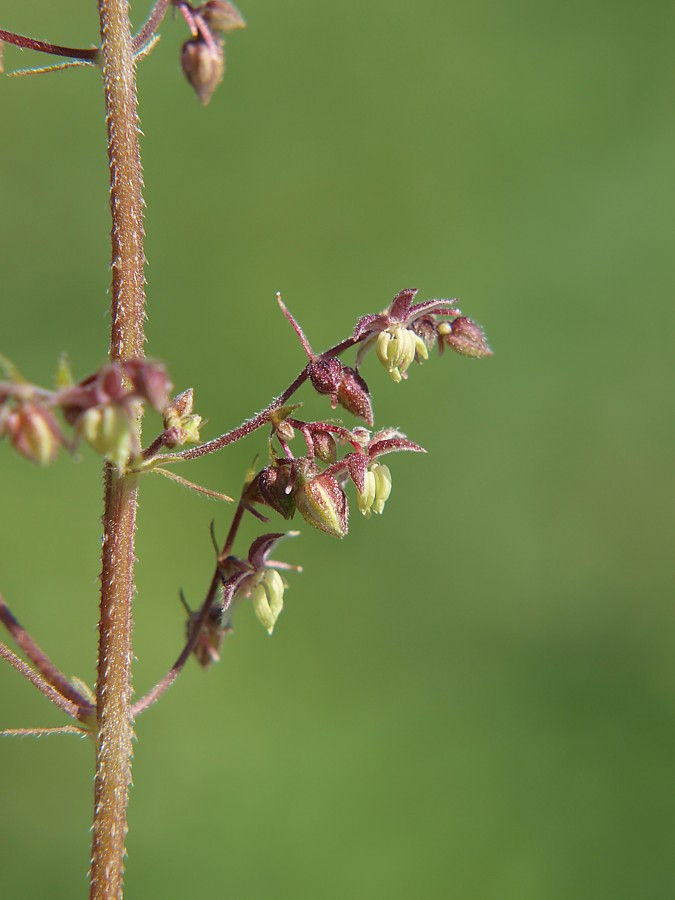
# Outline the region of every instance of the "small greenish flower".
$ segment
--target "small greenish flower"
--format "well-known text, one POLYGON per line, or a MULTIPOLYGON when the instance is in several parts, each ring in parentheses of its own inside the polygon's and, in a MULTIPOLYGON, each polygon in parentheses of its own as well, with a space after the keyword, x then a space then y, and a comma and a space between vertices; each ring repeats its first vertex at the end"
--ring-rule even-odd
POLYGON ((251 590, 250 595, 256 616, 260 622, 267 630, 271 636, 276 622, 283 608, 284 583, 278 571, 269 568, 261 571, 259 580, 251 590))
POLYGON ((370 518, 372 513, 382 514, 386 501, 391 493, 392 481, 390 471, 387 466, 374 461, 365 475, 363 492, 357 491, 357 498, 359 510, 366 518, 370 518))
POLYGON ((62 440, 55 420, 51 411, 33 402, 27 402, 16 409, 0 415, 0 438, 6 431, 14 448, 28 460, 44 465, 54 461, 62 440))
POLYGON ((89 409, 81 416, 79 424, 79 431, 81 435, 94 449, 119 468, 123 468, 130 456, 134 447, 134 435, 129 414, 123 406, 109 405, 102 407, 93 407, 89 409))
POLYGON ((163 420, 166 440, 165 445, 171 448, 189 443, 198 443, 200 439, 200 427, 202 423, 202 417, 193 413, 194 396, 191 388, 176 396, 163 412, 163 420))
POLYGON ((339 538, 345 537, 348 531, 348 507, 345 493, 333 475, 327 472, 323 472, 303 483, 295 494, 295 503, 297 509, 308 523, 319 530, 339 538))
POLYGON ((394 381, 398 383, 405 377, 405 373, 416 356, 421 359, 428 360, 428 353, 426 345, 419 335, 400 324, 396 324, 380 332, 377 338, 376 351, 379 359, 394 381))

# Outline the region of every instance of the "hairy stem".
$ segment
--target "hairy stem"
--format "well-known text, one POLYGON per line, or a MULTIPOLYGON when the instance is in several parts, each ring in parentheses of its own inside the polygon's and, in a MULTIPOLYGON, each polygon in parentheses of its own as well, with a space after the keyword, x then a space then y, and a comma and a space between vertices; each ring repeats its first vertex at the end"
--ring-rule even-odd
MULTIPOLYGON (((111 464, 105 464, 105 482, 97 700, 98 732, 90 896, 93 900, 117 900, 122 897, 128 793, 131 777, 133 724, 131 712, 132 604, 135 588, 134 577, 137 477, 120 473, 111 464)), ((142 176, 140 158, 133 49, 127 0, 99 0, 109 157, 112 224, 112 318, 110 360, 121 360, 142 356, 144 341, 144 266, 142 205, 142 176)))

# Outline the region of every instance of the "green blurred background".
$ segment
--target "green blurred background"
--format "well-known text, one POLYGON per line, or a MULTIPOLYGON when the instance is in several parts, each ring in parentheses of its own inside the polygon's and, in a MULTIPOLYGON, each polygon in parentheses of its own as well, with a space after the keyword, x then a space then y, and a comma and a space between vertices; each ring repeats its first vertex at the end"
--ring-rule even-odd
MULTIPOLYGON (((484 324, 497 355, 490 361, 434 358, 397 387, 371 357, 362 370, 374 392, 377 425, 397 425, 429 449, 428 457, 391 457, 394 491, 382 519, 354 519, 344 544, 308 529, 282 550, 306 572, 290 576, 285 611, 271 640, 247 609, 240 611, 220 665, 205 675, 193 663, 164 701, 138 720, 126 897, 365 898, 457 897, 463 900, 591 900, 675 897, 675 611, 673 605, 673 220, 675 137, 671 2, 435 0, 327 4, 249 0, 241 5, 250 28, 228 39, 228 74, 208 109, 202 109, 181 76, 177 57, 186 28, 167 18, 159 47, 139 69, 148 235, 148 354, 168 361, 177 388, 195 387, 198 408, 216 435, 266 404, 303 366, 303 352, 273 302, 278 289, 318 349, 347 335, 360 314, 379 311, 401 287, 419 286, 421 297, 460 296, 465 312, 484 324)), ((95 71, 0 81, 0 288, 3 300, 1 349, 33 380, 50 383, 59 351, 68 350, 80 378, 99 365, 107 353, 108 217, 102 96, 95 71)), ((94 681, 101 478, 93 453, 41 471, 1 447, 0 591, 64 671, 94 681)), ((1 743, 2 895, 29 899, 85 896, 93 760, 88 743, 65 737, 1 743)), ((196 606, 212 574, 208 520, 224 535, 230 511, 157 478, 141 486, 135 686, 145 692, 173 661, 183 633, 179 586, 196 606)), ((96 3, 1 0, 0 26, 58 42, 85 45, 96 41, 96 3)), ((63 718, 7 666, 0 673, 0 727, 62 724, 63 718)), ((217 489, 235 493, 249 459, 266 445, 262 432, 223 455, 195 464, 189 475, 217 489)), ((37 64, 37 58, 7 47, 6 68, 37 64)), ((328 416, 327 405, 303 393, 312 416, 328 416)), ((133 4, 137 24, 150 6, 133 4)))

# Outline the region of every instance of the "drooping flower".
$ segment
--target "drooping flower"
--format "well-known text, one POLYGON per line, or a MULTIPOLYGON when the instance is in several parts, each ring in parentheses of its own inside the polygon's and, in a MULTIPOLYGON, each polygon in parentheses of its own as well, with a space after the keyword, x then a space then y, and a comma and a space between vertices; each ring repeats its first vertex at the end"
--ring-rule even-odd
POLYGON ((256 617, 271 635, 283 607, 285 584, 279 570, 289 570, 302 571, 301 567, 294 566, 275 560, 268 559, 270 552, 283 538, 296 536, 297 532, 264 534, 251 544, 247 560, 241 560, 231 556, 220 563, 226 599, 223 620, 228 626, 232 607, 244 599, 249 599, 253 606, 256 617))
POLYGON ((387 309, 380 314, 362 317, 357 324, 351 339, 360 343, 356 359, 357 370, 366 353, 375 346, 379 360, 396 383, 406 379, 408 370, 413 361, 420 362, 427 359, 429 350, 436 342, 442 350, 446 344, 464 355, 487 356, 492 354, 480 327, 462 316, 456 300, 436 299, 413 304, 417 289, 406 289, 396 295, 387 309))
POLYGON ((363 492, 357 490, 357 500, 359 509, 366 518, 370 518, 372 513, 379 514, 383 512, 385 503, 391 493, 392 481, 389 469, 386 465, 376 462, 372 462, 365 475, 363 492))
POLYGON ((308 523, 319 530, 339 538, 345 537, 348 531, 349 510, 345 493, 336 478, 330 472, 327 471, 303 481, 295 494, 295 501, 297 509, 308 523))

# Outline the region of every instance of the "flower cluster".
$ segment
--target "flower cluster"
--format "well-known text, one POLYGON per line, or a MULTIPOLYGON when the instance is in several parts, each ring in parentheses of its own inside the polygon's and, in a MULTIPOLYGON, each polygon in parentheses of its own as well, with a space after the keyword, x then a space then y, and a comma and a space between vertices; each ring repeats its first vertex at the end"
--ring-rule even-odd
MULTIPOLYGON (((285 402, 305 379, 319 395, 330 397, 332 410, 339 406, 372 427, 374 418, 370 388, 358 369, 371 348, 396 384, 406 379, 411 363, 426 360, 435 344, 441 353, 448 347, 465 356, 484 357, 492 354, 479 325, 462 315, 456 300, 432 300, 414 304, 415 289, 408 289, 398 293, 384 312, 360 318, 350 338, 322 354, 315 353, 302 329, 278 296, 279 306, 296 333, 309 359, 299 378, 267 410, 234 431, 204 446, 209 452, 265 423, 271 426, 269 463, 250 475, 241 496, 240 507, 264 522, 268 521, 258 507, 267 507, 290 521, 298 512, 310 526, 341 540, 349 531, 348 483, 354 484, 358 509, 366 519, 382 513, 392 490, 392 474, 379 458, 394 451, 425 452, 397 429, 385 429, 374 432, 361 426, 350 429, 335 421, 303 421, 295 416, 300 405, 285 402), (338 356, 351 347, 357 347, 355 366, 345 365, 338 356), (290 446, 300 434, 306 446, 302 455, 295 455, 290 446)), ((250 551, 247 563, 228 554, 220 569, 225 586, 235 584, 232 600, 249 599, 260 622, 271 633, 283 605, 284 583, 277 570, 281 564, 270 564, 250 551)), ((194 651, 204 665, 204 645, 212 650, 230 626, 230 602, 225 595, 220 604, 221 616, 209 619, 203 628, 202 643, 194 651)), ((279 540, 282 534, 264 535, 259 541, 279 540)))
POLYGON ((208 104, 225 71, 225 35, 237 29, 244 28, 246 24, 239 10, 231 3, 224 0, 210 0, 201 6, 193 7, 187 2, 176 3, 192 32, 192 38, 184 43, 181 52, 181 63, 184 74, 204 106, 208 104))
POLYGON ((391 476, 388 468, 377 461, 379 456, 396 451, 425 452, 422 447, 410 441, 400 432, 390 429, 371 434, 366 428, 359 428, 351 431, 329 423, 305 423, 292 419, 292 424, 306 435, 308 454, 302 457, 280 458, 261 470, 248 486, 243 499, 249 509, 255 504, 262 504, 270 507, 287 519, 291 519, 297 511, 312 526, 335 537, 343 538, 348 534, 349 509, 345 487, 349 480, 355 485, 359 510, 368 518, 374 513, 381 514, 391 491, 391 476), (352 449, 339 460, 329 455, 329 466, 321 467, 322 458, 316 454, 316 447, 324 435, 329 437, 334 444, 347 444, 352 449))
MULTIPOLYGON (((139 359, 111 363, 77 384, 64 365, 57 375, 57 390, 49 391, 28 384, 11 364, 1 358, 9 380, 0 383, 0 437, 7 436, 16 450, 29 459, 43 463, 53 461, 61 445, 73 449, 82 439, 117 466, 138 472, 153 471, 222 501, 231 498, 195 484, 159 466, 193 458, 221 449, 264 425, 270 426, 268 463, 247 477, 225 546, 218 552, 215 584, 221 587, 219 596, 208 596, 199 612, 188 611, 188 633, 191 650, 203 667, 217 660, 224 636, 231 628, 231 611, 241 600, 249 600, 258 619, 271 635, 283 605, 285 583, 279 571, 298 568, 268 558, 284 533, 264 533, 252 543, 244 560, 231 553, 243 513, 247 512, 266 524, 268 520, 259 508, 267 507, 289 521, 298 513, 313 528, 342 540, 349 532, 348 485, 353 484, 358 511, 368 519, 383 512, 392 490, 392 474, 379 458, 396 451, 426 452, 397 429, 372 430, 374 415, 370 389, 359 369, 371 348, 395 383, 406 380, 412 363, 427 360, 434 345, 476 358, 492 354, 481 327, 462 315, 456 300, 433 300, 414 303, 415 289, 399 291, 385 311, 360 318, 350 337, 321 354, 315 353, 301 328, 278 296, 279 306, 297 334, 308 359, 298 377, 268 408, 232 431, 187 451, 179 448, 199 442, 202 418, 194 412, 194 396, 191 388, 169 400, 170 383, 162 364, 139 359), (287 402, 306 380, 318 395, 328 397, 333 410, 339 407, 366 424, 350 428, 336 420, 306 421, 296 417, 301 404, 287 402), (146 449, 140 449, 135 421, 143 401, 162 413, 163 429, 146 449), (356 347, 355 365, 345 364, 340 357, 356 347), (56 414, 59 410, 72 433, 67 437, 56 414), (299 456, 291 447, 298 437, 305 443, 299 456)), ((228 30, 230 4, 213 1, 190 11, 200 28, 228 30)))
POLYGON ((169 380, 163 365, 148 360, 134 359, 108 364, 92 375, 78 383, 74 383, 67 364, 63 361, 57 374, 57 390, 51 391, 28 383, 8 360, 2 360, 9 380, 0 383, 0 438, 6 436, 14 448, 27 459, 43 464, 53 462, 61 446, 73 451, 81 439, 120 469, 140 453, 135 425, 139 403, 146 402, 161 412, 168 404, 169 380), (61 412, 64 421, 73 431, 68 434, 57 418, 56 411, 61 412))
POLYGON ((378 315, 366 315, 359 320, 353 334, 353 340, 362 344, 357 355, 357 369, 366 353, 375 346, 379 360, 396 383, 406 379, 409 366, 415 361, 419 363, 428 358, 428 352, 436 343, 441 354, 446 346, 463 355, 478 358, 490 356, 492 352, 480 327, 470 319, 463 317, 456 300, 430 300, 413 304, 417 289, 405 289, 396 295, 387 309, 378 315))

